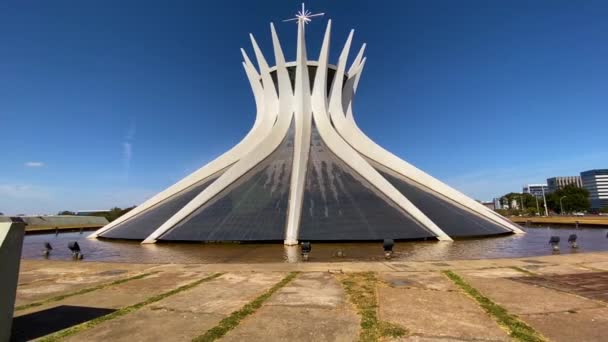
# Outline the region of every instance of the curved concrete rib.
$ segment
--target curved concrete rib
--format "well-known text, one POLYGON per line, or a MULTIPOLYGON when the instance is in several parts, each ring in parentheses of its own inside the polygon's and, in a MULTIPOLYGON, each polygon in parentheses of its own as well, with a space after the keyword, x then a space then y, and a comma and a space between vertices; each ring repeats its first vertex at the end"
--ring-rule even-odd
POLYGON ((279 104, 278 113, 284 113, 293 111, 294 94, 288 72, 287 70, 285 58, 275 29, 273 24, 271 22, 271 28, 273 47, 275 58, 275 62, 276 64, 275 69, 277 73, 279 100, 279 104))
POLYGON ((400 175, 409 179, 430 190, 459 204, 469 211, 516 233, 524 233, 519 227, 479 203, 396 156, 377 144, 363 133, 357 125, 353 117, 352 110, 353 97, 365 62, 364 58, 357 67, 354 62, 345 89, 344 97, 340 107, 334 105, 331 117, 334 126, 341 136, 356 150, 364 156, 400 175), (346 107, 346 114, 343 112, 346 107))
POLYGON ((343 108, 347 108, 346 113, 347 119, 354 121, 352 113, 352 101, 355 92, 366 60, 363 56, 366 46, 366 44, 364 43, 348 71, 348 77, 347 82, 344 88, 343 93, 342 100, 343 108))
MULTIPOLYGON (((407 213, 424 227, 431 232, 441 241, 453 241, 450 237, 446 234, 373 168, 366 160, 341 138, 331 125, 327 109, 327 100, 324 91, 321 97, 318 92, 313 92, 312 103, 313 116, 319 134, 329 149, 353 169, 407 213)), ((329 104, 329 110, 337 106, 342 107, 342 85, 346 61, 352 38, 352 30, 340 56, 338 67, 333 82, 329 104)), ((322 78, 318 83, 315 79, 315 85, 321 83, 326 86, 327 78, 327 69, 331 20, 326 31, 320 55, 316 78, 322 78)))
MULTIPOLYGON (((311 123, 312 119, 310 101, 310 83, 308 69, 306 50, 304 22, 299 20, 298 27, 294 105, 295 136, 294 141, 294 153, 291 178, 286 233, 284 243, 287 245, 294 245, 298 243, 298 236, 303 198, 305 185, 305 179, 310 148, 311 132, 311 123)), ((280 50, 280 45, 273 26, 272 28, 273 38, 273 44, 275 47, 275 52, 280 50)), ((286 70, 285 63, 281 53, 281 60, 277 59, 277 70, 286 70)))
POLYGON ((241 49, 245 61, 243 64, 254 95, 256 106, 256 116, 254 124, 245 137, 235 146, 217 158, 181 180, 163 191, 150 198, 126 214, 122 216, 88 236, 90 238, 96 238, 105 232, 110 230, 120 224, 141 214, 167 199, 183 191, 197 183, 205 180, 235 163, 259 144, 263 137, 267 136, 272 128, 276 118, 276 111, 267 110, 266 106, 270 104, 271 108, 273 107, 273 100, 279 102, 275 93, 274 100, 272 94, 266 94, 262 86, 259 81, 260 76, 244 51, 241 49))
POLYGON ((263 115, 269 117, 278 117, 278 119, 268 135, 262 137, 261 142, 246 155, 242 156, 240 160, 226 171, 215 181, 204 190, 185 206, 165 222, 144 240, 142 243, 155 243, 161 236, 214 197, 270 155, 280 144, 288 133, 292 121, 293 113, 291 108, 287 112, 278 114, 279 105, 278 96, 267 64, 252 35, 251 37, 252 41, 260 69, 264 91, 265 112, 263 115))
POLYGON ((250 38, 258 64, 262 81, 263 91, 264 96, 263 99, 263 116, 271 118, 273 122, 273 124, 278 114, 279 104, 279 95, 274 85, 274 83, 270 74, 270 68, 253 35, 250 33, 250 38))

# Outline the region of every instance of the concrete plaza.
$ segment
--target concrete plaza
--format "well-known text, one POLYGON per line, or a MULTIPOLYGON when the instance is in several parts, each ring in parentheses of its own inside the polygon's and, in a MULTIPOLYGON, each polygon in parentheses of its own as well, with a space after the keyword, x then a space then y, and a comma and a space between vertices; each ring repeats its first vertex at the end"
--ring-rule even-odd
POLYGON ((132 341, 188 341, 202 336, 202 340, 251 341, 346 341, 369 340, 402 341, 506 341, 514 339, 508 328, 444 272, 451 271, 484 296, 532 329, 541 340, 562 341, 605 341, 608 334, 608 253, 581 253, 517 259, 496 259, 431 262, 392 262, 225 264, 171 264, 167 265, 29 260, 22 260, 13 329, 13 340, 132 341), (366 274, 369 282, 359 287, 372 293, 372 314, 380 326, 385 323, 401 332, 365 336, 367 316, 351 288, 357 287, 357 274, 366 274))

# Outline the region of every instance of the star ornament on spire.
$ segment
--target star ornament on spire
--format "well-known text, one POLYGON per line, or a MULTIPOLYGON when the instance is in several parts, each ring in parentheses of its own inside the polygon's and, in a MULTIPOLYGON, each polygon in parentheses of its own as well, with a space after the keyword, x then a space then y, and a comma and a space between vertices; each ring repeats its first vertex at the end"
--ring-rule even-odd
POLYGON ((301 11, 297 12, 294 18, 283 20, 283 22, 294 21, 302 22, 306 24, 308 24, 312 19, 310 18, 322 16, 326 13, 319 13, 313 14, 309 11, 305 9, 305 5, 303 2, 301 11))

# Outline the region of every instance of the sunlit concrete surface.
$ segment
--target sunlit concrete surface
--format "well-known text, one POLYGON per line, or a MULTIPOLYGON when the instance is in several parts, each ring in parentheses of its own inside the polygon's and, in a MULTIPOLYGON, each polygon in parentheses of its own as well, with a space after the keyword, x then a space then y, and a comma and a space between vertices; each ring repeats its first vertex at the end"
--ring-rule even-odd
POLYGON ((411 274, 397 274, 393 273, 382 275, 387 285, 378 287, 380 319, 403 326, 408 328, 412 334, 430 337, 464 340, 479 339, 497 341, 508 341, 509 338, 493 319, 486 314, 480 307, 465 294, 458 290, 448 278, 437 272, 426 272, 411 274))
POLYGON ((253 301, 278 283, 290 272, 300 272, 294 279, 269 297, 250 315, 245 317, 221 338, 225 341, 261 340, 322 341, 356 341, 361 331, 361 316, 340 281, 351 272, 373 272, 377 279, 373 290, 376 295, 378 319, 398 325, 408 332, 394 341, 466 340, 506 341, 510 339, 508 331, 441 272, 447 269, 455 272, 481 293, 529 325, 539 333, 553 341, 602 341, 607 334, 608 302, 585 286, 600 286, 607 273, 596 266, 608 263, 608 253, 583 253, 576 254, 510 259, 413 262, 276 263, 248 264, 139 264, 83 262, 62 262, 47 260, 22 260, 20 283, 17 295, 18 310, 13 331, 21 340, 38 338, 106 315, 165 294, 160 298, 117 317, 103 321, 67 337, 71 341, 144 340, 188 341, 215 327, 224 319, 253 301), (182 291, 170 292, 212 275, 218 276, 182 291), (100 287, 84 294, 80 291, 100 287), (133 279, 113 285, 122 279, 133 279))
POLYGON ((81 262, 23 260, 19 277, 19 286, 17 290, 16 306, 24 305, 47 298, 74 292, 82 289, 107 283, 120 279, 127 278, 138 274, 145 269, 149 269, 151 265, 142 264, 86 262, 85 268, 81 262))
POLYGON ((128 315, 73 336, 67 340, 78 341, 148 341, 160 338, 167 341, 176 340, 188 341, 216 325, 224 318, 234 311, 239 309, 259 295, 281 279, 286 274, 280 273, 256 273, 247 272, 226 274, 209 282, 201 284, 193 289, 167 298, 128 315))
MULTIPOLYGON (((538 331, 553 341, 603 341, 608 334, 608 301, 601 301, 578 295, 564 288, 563 291, 519 281, 515 279, 493 278, 484 278, 476 276, 465 275, 466 280, 485 295, 504 307, 511 313, 515 314, 538 331)), ((581 277, 590 273, 578 273, 581 277)))
POLYGON ((301 274, 298 278, 275 294, 255 315, 248 318, 224 338, 228 341, 258 341, 263 340, 274 341, 357 341, 359 331, 358 327, 359 321, 356 311, 349 303, 341 286, 333 275, 327 272, 311 272, 301 274))

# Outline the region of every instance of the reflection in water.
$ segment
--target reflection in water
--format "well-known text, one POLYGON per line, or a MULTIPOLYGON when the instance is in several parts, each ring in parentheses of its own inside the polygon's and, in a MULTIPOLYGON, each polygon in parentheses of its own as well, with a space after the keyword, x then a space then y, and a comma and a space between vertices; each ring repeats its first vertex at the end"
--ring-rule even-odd
MULTIPOLYGON (((133 241, 99 240, 90 240, 86 238, 87 234, 69 233, 28 235, 24 239, 23 257, 29 259, 43 259, 44 242, 50 242, 53 248, 49 256, 49 260, 71 260, 71 253, 67 247, 69 241, 78 241, 83 252, 85 261, 101 261, 147 263, 255 263, 278 262, 300 262, 300 250, 298 246, 285 246, 281 244, 214 244, 192 243, 163 243, 143 245, 133 241)), ((554 254, 548 243, 550 236, 557 235, 561 237, 561 254, 597 251, 608 251, 608 229, 598 228, 585 228, 581 229, 544 227, 546 228, 524 228, 528 233, 524 235, 512 235, 479 239, 460 240, 450 243, 431 241, 396 242, 392 261, 414 261, 500 258, 548 255, 554 254), (570 234, 578 234, 578 250, 568 247, 567 239, 570 234)), ((358 243, 313 243, 309 262, 378 261, 384 260, 382 242, 374 242, 358 243), (343 257, 338 256, 339 249, 343 251, 343 257)))

